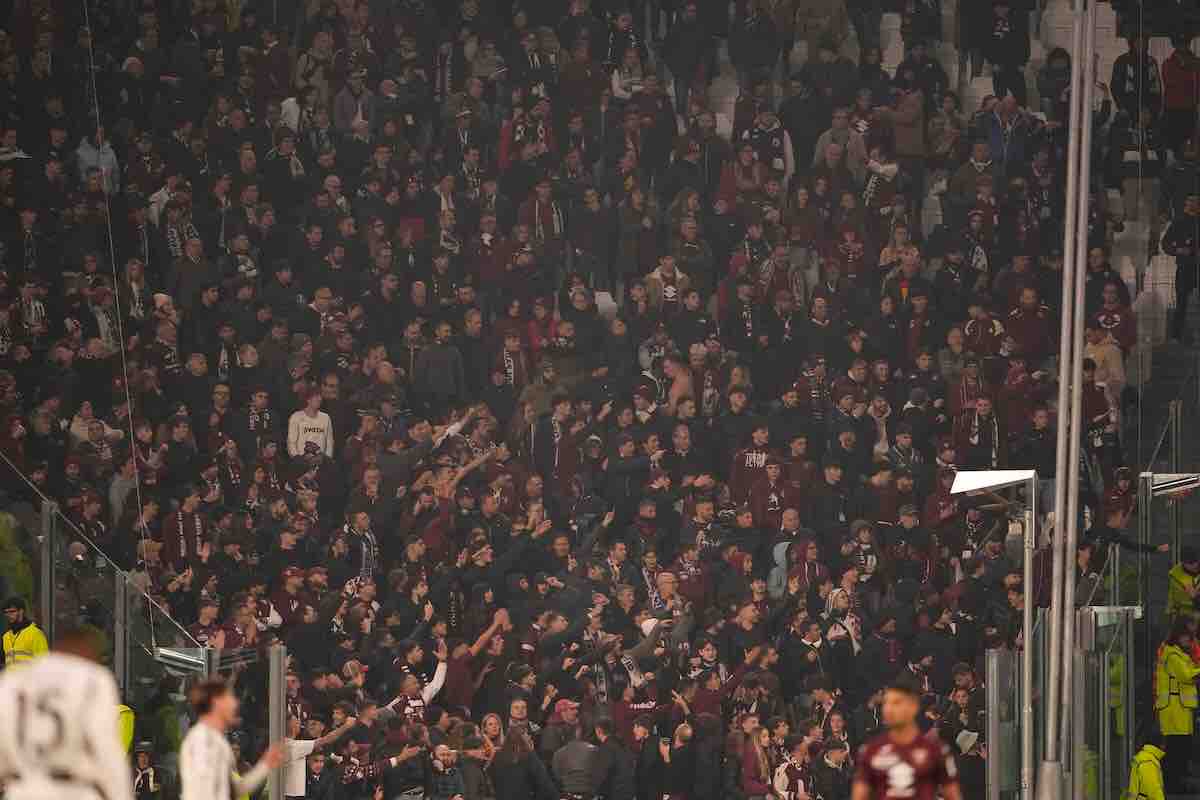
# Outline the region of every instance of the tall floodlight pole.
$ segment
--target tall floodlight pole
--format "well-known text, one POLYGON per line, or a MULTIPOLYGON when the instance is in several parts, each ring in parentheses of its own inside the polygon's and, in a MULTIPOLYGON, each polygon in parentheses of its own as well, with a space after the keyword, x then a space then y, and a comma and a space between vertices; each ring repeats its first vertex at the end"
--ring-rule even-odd
POLYGON ((1048 659, 1052 676, 1046 690, 1045 747, 1038 777, 1039 795, 1048 800, 1058 795, 1051 787, 1062 786, 1062 761, 1058 753, 1058 710, 1062 702, 1061 686, 1057 679, 1055 664, 1062 663, 1064 650, 1069 650, 1063 642, 1062 598, 1064 577, 1070 556, 1066 548, 1067 494, 1070 490, 1062 484, 1068 473, 1069 437, 1079 437, 1069 422, 1070 384, 1064 371, 1072 360, 1076 314, 1082 315, 1081 309, 1075 307, 1074 266, 1077 260, 1075 228, 1079 205, 1087 206, 1086 193, 1079 196, 1079 177, 1081 127, 1091 125, 1091 108, 1085 113, 1082 105, 1083 87, 1092 65, 1080 57, 1084 48, 1084 0, 1076 0, 1072 22, 1072 51, 1073 67, 1070 73, 1070 107, 1067 150, 1067 209, 1063 221, 1062 307, 1058 337, 1058 362, 1060 373, 1058 384, 1058 423, 1055 448, 1055 468, 1054 531, 1050 538, 1051 564, 1049 630, 1050 651, 1048 659))
MULTIPOLYGON (((1066 537, 1064 542, 1065 558, 1073 560, 1079 533, 1079 485, 1083 434, 1082 411, 1082 390, 1084 327, 1080 318, 1073 332, 1071 375, 1071 428, 1069 439, 1068 509, 1065 521, 1066 537)), ((1081 315, 1085 302, 1085 289, 1090 177, 1090 159, 1092 136, 1092 105, 1096 80, 1089 72, 1085 77, 1080 107, 1085 119, 1081 121, 1079 183, 1077 187, 1068 187, 1069 191, 1078 191, 1076 230, 1076 263, 1063 266, 1075 274, 1074 301, 1077 313, 1081 315)), ((1061 636, 1064 656, 1049 664, 1051 684, 1055 682, 1060 670, 1062 698, 1071 698, 1074 660, 1069 654, 1074 644, 1076 583, 1073 569, 1064 573, 1061 636)), ((1090 70, 1095 54, 1096 3, 1088 4, 1084 21, 1084 46, 1080 61, 1090 70)), ((1060 741, 1066 741, 1069 734, 1070 719, 1063 715, 1060 741)))
POLYGON ((1026 485, 1028 507, 1024 525, 1023 572, 1022 649, 1021 676, 1022 698, 1021 709, 1021 800, 1034 800, 1034 757, 1033 668, 1032 637, 1033 629, 1033 570, 1037 517, 1037 472, 1032 469, 1012 470, 964 470, 957 473, 951 489, 951 495, 984 490, 996 490, 1019 485, 1026 485))

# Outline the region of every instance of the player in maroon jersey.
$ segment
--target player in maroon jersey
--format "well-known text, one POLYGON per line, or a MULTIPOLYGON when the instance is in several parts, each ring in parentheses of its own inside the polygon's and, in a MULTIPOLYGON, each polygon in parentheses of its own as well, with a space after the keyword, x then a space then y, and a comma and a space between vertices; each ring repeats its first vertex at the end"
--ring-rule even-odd
POLYGON ((945 800, 962 800, 954 759, 947 745, 942 742, 934 730, 923 734, 916 721, 920 705, 920 690, 915 684, 902 678, 886 686, 882 717, 888 730, 861 746, 856 760, 857 768, 852 791, 852 800, 935 800, 939 796, 945 800))

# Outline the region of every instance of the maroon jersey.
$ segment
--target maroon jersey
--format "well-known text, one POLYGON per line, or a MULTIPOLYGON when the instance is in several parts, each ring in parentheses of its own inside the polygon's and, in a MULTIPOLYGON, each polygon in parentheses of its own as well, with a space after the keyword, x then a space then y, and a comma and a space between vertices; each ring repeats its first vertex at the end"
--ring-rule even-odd
POLYGON ((884 733, 870 740, 860 748, 856 761, 857 767, 855 782, 865 782, 870 788, 872 800, 935 800, 940 788, 957 783, 957 772, 952 753, 932 730, 904 746, 893 742, 889 733, 884 733))

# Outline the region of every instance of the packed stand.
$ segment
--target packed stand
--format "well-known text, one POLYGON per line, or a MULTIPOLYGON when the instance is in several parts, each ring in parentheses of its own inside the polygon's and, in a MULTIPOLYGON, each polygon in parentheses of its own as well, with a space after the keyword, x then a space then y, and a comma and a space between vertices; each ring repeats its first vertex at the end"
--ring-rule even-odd
MULTIPOLYGON (((4 93, 0 191, 5 237, 0 334, 5 488, 36 503, 56 497, 78 530, 136 579, 201 644, 226 650, 288 645, 288 734, 300 761, 288 768, 287 797, 328 798, 848 798, 858 747, 880 729, 880 687, 903 674, 923 690, 922 721, 956 752, 964 797, 981 797, 986 750, 981 676, 985 648, 1019 648, 1022 590, 1011 497, 949 494, 956 468, 1032 466, 1052 489, 1070 55, 1057 51, 1036 79, 1042 108, 1026 107, 1029 3, 1003 0, 964 12, 965 50, 992 72, 997 95, 964 110, 929 44, 942 36, 938 2, 741 2, 728 20, 719 3, 558 4, 288 2, 169 5, 144 0, 131 6, 16 3, 0 40, 4 93), (900 10, 906 57, 892 76, 880 66, 879 14, 900 10), (741 86, 729 119, 707 104, 727 50, 741 86), (922 224, 928 203, 940 206, 941 224, 922 224), (810 57, 793 72, 787 56, 804 47, 810 57)), ((1135 495, 1120 443, 1126 359, 1137 339, 1129 291, 1108 261, 1114 226, 1103 191, 1123 179, 1123 148, 1170 147, 1171 247, 1195 259, 1197 146, 1171 105, 1138 109, 1115 75, 1098 108, 1088 252, 1084 497, 1093 521, 1075 559, 1082 603, 1091 597, 1111 542, 1125 543, 1135 495)), ((180 731, 169 679, 137 717, 139 797, 170 796, 180 731)), ((246 715, 239 753, 261 752, 266 739, 263 664, 238 677, 246 715)), ((95 583, 87 548, 74 544, 73 592, 95 583)), ((1039 604, 1049 598, 1049 562, 1039 557, 1039 604)))

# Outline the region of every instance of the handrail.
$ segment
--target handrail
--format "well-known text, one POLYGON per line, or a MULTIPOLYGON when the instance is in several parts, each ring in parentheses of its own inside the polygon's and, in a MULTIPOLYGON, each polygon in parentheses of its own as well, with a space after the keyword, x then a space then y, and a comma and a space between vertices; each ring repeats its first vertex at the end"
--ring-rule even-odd
POLYGON ((185 645, 199 648, 203 647, 168 611, 131 578, 129 572, 118 565, 75 523, 61 512, 59 502, 45 493, 1 450, 0 458, 42 500, 43 504, 52 504, 56 518, 64 522, 78 540, 87 546, 96 555, 103 559, 105 564, 121 576, 124 582, 135 590, 137 595, 146 603, 152 635, 155 622, 155 613, 172 624, 178 633, 185 637, 185 645))

